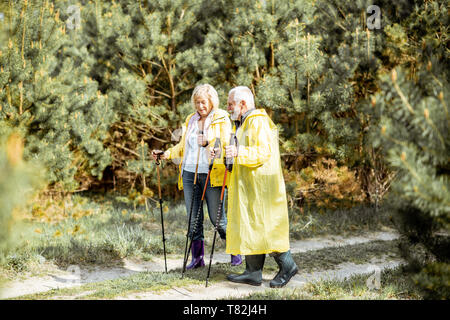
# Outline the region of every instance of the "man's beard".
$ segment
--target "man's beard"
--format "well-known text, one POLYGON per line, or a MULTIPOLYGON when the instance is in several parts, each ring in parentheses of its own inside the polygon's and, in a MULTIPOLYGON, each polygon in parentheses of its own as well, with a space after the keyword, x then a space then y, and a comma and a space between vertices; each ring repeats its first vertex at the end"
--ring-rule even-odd
POLYGON ((231 120, 234 121, 238 120, 240 115, 240 114, 239 110, 235 109, 234 109, 230 116, 231 120))

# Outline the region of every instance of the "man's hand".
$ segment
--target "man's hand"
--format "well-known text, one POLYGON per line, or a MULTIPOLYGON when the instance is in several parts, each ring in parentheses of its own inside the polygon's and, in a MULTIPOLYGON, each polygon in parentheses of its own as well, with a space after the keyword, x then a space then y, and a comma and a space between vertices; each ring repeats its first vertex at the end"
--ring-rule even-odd
POLYGON ((156 161, 159 156, 159 159, 164 160, 165 158, 164 152, 160 150, 152 150, 152 156, 155 161, 156 161))
POLYGON ((238 157, 237 156, 238 154, 236 146, 232 145, 230 145, 225 147, 226 158, 238 157))
POLYGON ((210 159, 216 158, 220 158, 221 153, 221 149, 219 148, 210 148, 210 159))

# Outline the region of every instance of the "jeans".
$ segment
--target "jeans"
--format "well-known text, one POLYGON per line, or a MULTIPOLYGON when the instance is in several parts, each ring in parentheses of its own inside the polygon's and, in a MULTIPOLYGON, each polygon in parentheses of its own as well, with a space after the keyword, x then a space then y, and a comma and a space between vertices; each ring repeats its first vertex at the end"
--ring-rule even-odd
MULTIPOLYGON (((189 229, 189 237, 193 240, 204 240, 203 225, 204 218, 203 203, 199 211, 199 208, 203 191, 205 185, 207 174, 201 173, 197 175, 197 185, 195 188, 192 213, 191 222, 189 229)), ((209 218, 215 227, 216 224, 217 214, 220 202, 221 187, 211 187, 209 179, 205 194, 205 198, 208 209, 209 218)), ((194 179, 195 173, 183 170, 182 176, 184 195, 187 212, 187 221, 189 221, 189 216, 193 192, 194 190, 194 179)), ((225 209, 225 205, 226 189, 224 191, 224 200, 222 206, 222 216, 219 224, 218 225, 218 232, 222 240, 226 240, 226 229, 227 221, 225 209)))

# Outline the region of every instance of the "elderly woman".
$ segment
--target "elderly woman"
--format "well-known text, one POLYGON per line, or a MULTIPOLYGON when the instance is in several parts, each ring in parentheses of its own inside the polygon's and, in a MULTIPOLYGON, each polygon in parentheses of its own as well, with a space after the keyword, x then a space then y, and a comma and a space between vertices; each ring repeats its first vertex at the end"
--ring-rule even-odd
MULTIPOLYGON (((209 165, 209 151, 206 146, 214 146, 216 138, 220 138, 222 144, 228 143, 231 131, 231 124, 227 112, 218 108, 219 100, 216 90, 210 84, 203 84, 196 87, 192 93, 191 101, 196 111, 188 116, 183 127, 182 139, 179 143, 162 154, 161 159, 182 159, 179 168, 178 186, 180 190, 184 190, 185 203, 188 215, 192 212, 191 222, 189 229, 189 236, 192 240, 192 261, 186 268, 191 269, 204 266, 204 258, 203 207, 199 210, 202 194, 206 181, 209 165), (197 188, 194 187, 194 179, 197 170, 197 188), (193 193, 194 198, 192 211, 190 206, 193 193)), ((220 202, 221 189, 225 171, 223 160, 218 158, 214 162, 205 194, 209 217, 212 223, 216 226, 216 218, 220 202)), ((221 238, 226 240, 226 215, 224 204, 222 210, 223 214, 218 226, 218 231, 221 238)), ((241 255, 231 255, 231 265, 238 265, 242 263, 241 255)), ((154 160, 162 151, 153 149, 152 153, 154 160)))

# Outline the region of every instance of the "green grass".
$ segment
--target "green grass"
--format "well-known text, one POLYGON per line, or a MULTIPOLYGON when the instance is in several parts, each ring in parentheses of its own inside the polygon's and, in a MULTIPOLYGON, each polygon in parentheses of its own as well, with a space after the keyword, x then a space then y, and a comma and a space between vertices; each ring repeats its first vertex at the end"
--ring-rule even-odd
MULTIPOLYGON (((317 270, 326 270, 331 269, 340 264, 346 262, 358 264, 362 264, 368 262, 372 258, 376 257, 377 258, 385 257, 394 258, 400 258, 400 253, 398 247, 398 240, 388 241, 384 241, 378 240, 359 244, 328 248, 301 253, 296 253, 292 256, 302 272, 311 272, 317 270)), ((272 260, 274 259, 269 259, 268 268, 273 268, 274 270, 278 270, 276 264, 272 260)))
MULTIPOLYGON (((116 279, 86 284, 72 288, 54 289, 44 292, 17 297, 9 300, 28 300, 59 299, 77 297, 74 299, 110 299, 118 297, 124 297, 130 294, 148 292, 160 292, 175 287, 184 287, 194 285, 200 285, 204 286, 208 268, 204 268, 192 270, 186 270, 183 279, 181 276, 181 268, 169 271, 167 274, 162 272, 140 272, 129 276, 116 279)), ((212 284, 222 281, 226 281, 226 275, 235 272, 243 272, 245 267, 243 265, 236 267, 231 267, 229 263, 224 264, 220 263, 212 266, 209 283, 212 284)))
POLYGON ((129 294, 143 292, 158 292, 169 289, 173 287, 187 286, 192 285, 201 284, 201 281, 185 276, 182 280, 179 272, 169 272, 168 274, 156 272, 141 272, 127 277, 104 281, 86 284, 76 287, 60 289, 55 289, 45 292, 27 295, 8 300, 30 300, 61 299, 65 298, 72 299, 87 299, 91 300, 98 299, 111 299, 115 297, 128 295, 129 294))
POLYGON ((290 225, 290 235, 291 239, 302 239, 331 234, 345 236, 356 235, 360 235, 368 232, 381 230, 386 227, 393 228, 391 220, 391 215, 392 209, 389 204, 385 203, 376 210, 374 207, 366 205, 360 205, 347 209, 324 209, 312 207, 305 207, 302 214, 299 209, 289 209, 290 225))
MULTIPOLYGON (((159 216, 159 209, 156 205, 147 213, 143 207, 134 208, 120 203, 115 203, 111 200, 95 201, 90 199, 82 206, 82 210, 91 210, 93 214, 79 218, 73 217, 70 211, 66 212, 67 217, 58 223, 36 222, 28 222, 24 223, 21 230, 22 236, 17 238, 15 247, 0 256, 0 268, 11 274, 29 271, 30 267, 44 257, 47 261, 52 261, 61 268, 65 268, 71 264, 87 265, 92 264, 96 265, 113 264, 125 257, 135 257, 148 260, 163 253, 163 249, 159 216)), ((173 207, 165 216, 166 248, 167 254, 180 254, 184 253, 185 235, 184 225, 185 211, 184 206, 178 205, 173 207)))
MULTIPOLYGON (((374 241, 367 243, 330 248, 326 248, 302 253, 296 253, 292 254, 294 260, 299 268, 300 272, 311 272, 319 270, 328 270, 333 269, 338 265, 345 262, 349 262, 357 264, 363 264, 368 262, 373 258, 380 258, 384 257, 395 258, 399 258, 398 239, 391 241, 374 241)), ((223 263, 215 264, 212 268, 212 279, 219 281, 226 281, 226 275, 234 273, 242 273, 245 269, 245 261, 242 265, 233 267, 228 263, 223 263)), ((263 272, 267 274, 272 274, 278 272, 278 267, 274 259, 268 255, 266 255, 263 272)), ((201 280, 206 278, 207 268, 192 270, 186 274, 195 279, 201 280)))
MULTIPOLYGON (((79 287, 61 289, 19 297, 15 299, 57 299, 75 297, 79 299, 110 299, 118 297, 125 297, 130 294, 141 292, 152 292, 166 290, 174 287, 194 285, 204 285, 208 268, 206 267, 201 269, 187 270, 182 280, 181 277, 181 267, 166 274, 159 272, 143 272, 122 278, 83 285, 79 287)), ((327 249, 295 254, 293 256, 301 272, 310 272, 316 270, 332 269, 337 265, 344 262, 366 263, 375 256, 381 257, 390 251, 395 257, 397 241, 378 241, 371 243, 345 246, 337 248, 327 249), (353 257, 359 255, 357 259, 353 257)), ((242 273, 245 268, 245 264, 233 268, 229 263, 219 263, 212 266, 209 280, 210 284, 227 281, 226 276, 232 273, 242 273)), ((265 292, 266 299, 285 299, 290 296, 299 297, 294 294, 301 294, 306 299, 310 294, 303 291, 295 293, 276 289, 265 292)), ((265 274, 274 274, 278 269, 273 258, 266 256, 266 261, 263 270, 265 274)))
MULTIPOLYGON (((144 206, 135 207, 117 201, 114 195, 109 194, 105 195, 87 193, 73 196, 73 202, 78 204, 78 209, 92 211, 91 215, 78 218, 73 210, 67 209, 63 220, 55 223, 39 222, 25 222, 14 248, 0 255, 0 276, 11 279, 27 271, 38 272, 43 258, 61 268, 66 268, 70 264, 85 265, 112 265, 118 263, 126 256, 150 261, 153 257, 162 255, 163 249, 161 238, 160 215, 159 204, 150 201, 150 209, 147 213, 144 206)), ((386 224, 388 209, 380 209, 376 215, 371 208, 358 207, 353 209, 321 212, 310 209, 304 214, 290 210, 290 229, 292 239, 298 239, 326 234, 356 234, 366 231, 379 229, 386 224)), ((169 211, 164 214, 166 239, 166 250, 168 254, 182 255, 185 247, 187 222, 184 203, 171 204, 164 203, 169 206, 169 211)), ((213 230, 206 213, 204 231, 206 243, 212 243, 213 230)), ((216 241, 217 249, 224 249, 225 241, 216 241)))
POLYGON ((369 289, 366 282, 370 275, 357 275, 349 278, 343 281, 333 281, 329 280, 310 283, 301 288, 290 288, 272 289, 261 292, 254 293, 239 299, 248 300, 343 300, 387 300, 408 299, 419 300, 423 299, 422 295, 414 284, 409 274, 401 267, 381 272, 381 285, 379 289, 369 289))

